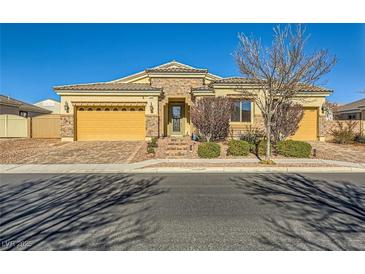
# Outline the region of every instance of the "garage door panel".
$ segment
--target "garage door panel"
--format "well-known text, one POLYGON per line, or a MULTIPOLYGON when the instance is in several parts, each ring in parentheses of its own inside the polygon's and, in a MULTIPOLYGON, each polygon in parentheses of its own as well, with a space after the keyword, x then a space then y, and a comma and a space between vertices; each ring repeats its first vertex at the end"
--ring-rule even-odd
POLYGON ((144 140, 145 136, 145 115, 144 111, 77 111, 77 139, 80 140, 144 140))
POLYGON ((313 141, 317 140, 318 132, 318 108, 304 108, 304 114, 302 119, 299 124, 298 130, 297 131, 290 139, 294 140, 307 141, 313 141))

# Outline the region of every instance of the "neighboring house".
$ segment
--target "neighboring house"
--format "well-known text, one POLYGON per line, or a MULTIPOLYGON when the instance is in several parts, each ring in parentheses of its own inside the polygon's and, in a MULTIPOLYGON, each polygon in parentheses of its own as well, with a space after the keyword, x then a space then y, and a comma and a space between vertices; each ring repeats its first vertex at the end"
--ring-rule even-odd
POLYGON ((365 120, 365 98, 354 102, 337 107, 335 114, 335 119, 342 120, 365 120))
MULTIPOLYGON (((154 137, 191 135, 194 129, 190 119, 190 108, 194 101, 203 96, 228 96, 236 100, 231 121, 231 128, 235 132, 243 131, 249 125, 262 125, 263 120, 259 108, 248 98, 243 99, 240 92, 243 88, 255 90, 255 82, 250 79, 235 77, 225 78, 209 73, 207 69, 196 68, 174 61, 119 79, 108 82, 59 86, 54 87, 55 92, 61 97, 61 136, 63 140, 143 140, 154 137)), ((325 118, 323 107, 326 96, 330 95, 331 91, 323 88, 312 86, 303 86, 303 90, 295 100, 303 104, 305 113, 298 130, 293 139, 302 140, 324 140, 323 125, 325 118)))
POLYGON ((36 106, 38 106, 45 109, 50 110, 52 114, 59 114, 60 112, 60 102, 57 101, 52 99, 47 99, 42 101, 41 101, 34 104, 36 106))
POLYGON ((49 110, 23 102, 24 101, 17 100, 4 95, 0 95, 0 114, 9 114, 18 115, 22 116, 26 118, 29 117, 33 117, 44 114, 48 114, 52 112, 49 110))

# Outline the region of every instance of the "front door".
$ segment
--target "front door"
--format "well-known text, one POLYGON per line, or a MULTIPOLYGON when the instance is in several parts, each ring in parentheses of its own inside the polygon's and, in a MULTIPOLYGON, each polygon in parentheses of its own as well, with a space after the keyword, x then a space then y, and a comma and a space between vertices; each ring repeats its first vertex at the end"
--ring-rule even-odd
POLYGON ((183 135, 183 125, 182 121, 183 115, 183 104, 179 103, 174 103, 170 105, 170 118, 171 132, 170 130, 171 135, 183 135))

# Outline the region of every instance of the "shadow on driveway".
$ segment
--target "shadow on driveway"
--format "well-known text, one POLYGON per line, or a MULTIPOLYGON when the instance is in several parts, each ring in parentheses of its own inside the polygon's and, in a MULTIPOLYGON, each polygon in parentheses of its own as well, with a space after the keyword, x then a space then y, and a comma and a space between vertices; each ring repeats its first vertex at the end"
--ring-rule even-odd
POLYGON ((295 175, 271 175, 254 175, 247 177, 232 177, 231 179, 240 190, 256 199, 260 204, 272 207, 280 212, 281 216, 277 218, 271 217, 264 217, 268 229, 267 234, 263 233, 256 239, 269 249, 282 250, 365 250, 365 184, 355 184, 344 181, 330 181, 322 179, 315 179, 309 176, 295 175))
POLYGON ((166 191, 159 186, 162 178, 139 179, 133 176, 117 174, 119 175, 65 175, 44 179, 31 180, 19 185, 8 184, 0 186, 0 202, 1 222, 0 237, 2 250, 127 250, 139 240, 145 240, 158 229, 148 211, 152 204, 148 202, 153 197, 166 191))

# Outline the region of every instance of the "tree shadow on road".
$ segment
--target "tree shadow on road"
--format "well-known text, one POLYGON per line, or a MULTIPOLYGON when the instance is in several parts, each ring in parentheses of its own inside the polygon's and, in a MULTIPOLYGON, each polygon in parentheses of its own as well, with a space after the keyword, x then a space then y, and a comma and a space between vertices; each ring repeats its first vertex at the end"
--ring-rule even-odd
POLYGON ((151 198, 167 191, 159 186, 162 178, 153 178, 143 179, 129 175, 91 175, 68 175, 56 176, 46 179, 30 180, 19 185, 6 184, 0 187, 0 210, 1 214, 0 235, 2 250, 127 250, 140 241, 148 240, 153 234, 157 228, 150 213, 151 198))
POLYGON ((264 217, 266 225, 265 229, 267 233, 262 233, 258 238, 259 242, 270 249, 281 250, 365 250, 365 185, 351 183, 343 181, 330 181, 322 179, 315 179, 309 176, 295 175, 269 174, 265 175, 255 175, 231 178, 238 188, 248 195, 253 197, 263 205, 272 207, 280 213, 281 218, 264 217))

